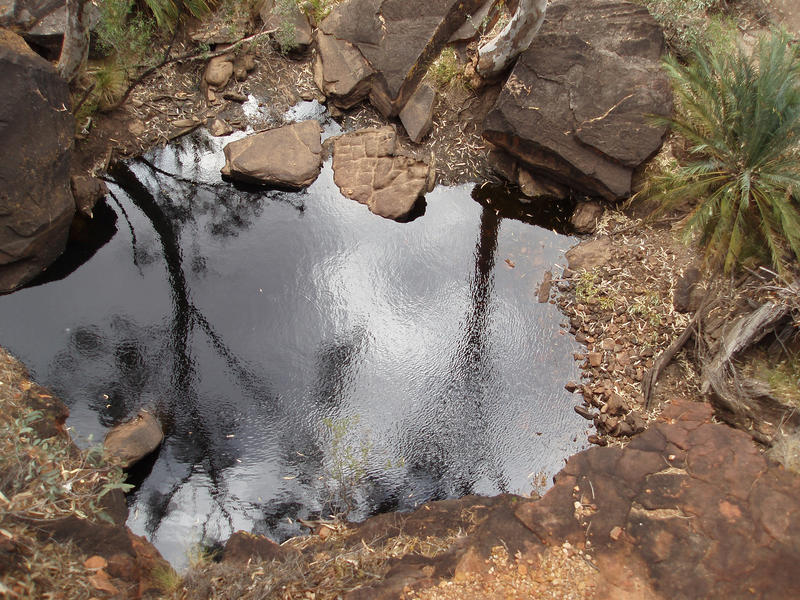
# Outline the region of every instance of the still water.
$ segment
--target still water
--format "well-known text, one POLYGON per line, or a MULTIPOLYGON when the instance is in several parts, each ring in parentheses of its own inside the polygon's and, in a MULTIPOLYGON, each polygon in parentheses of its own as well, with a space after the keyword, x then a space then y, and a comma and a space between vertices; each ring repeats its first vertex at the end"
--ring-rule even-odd
POLYGON ((223 540, 238 528, 265 534, 278 541, 305 531, 296 519, 341 512, 356 520, 383 510, 408 510, 425 501, 473 493, 531 492, 540 473, 550 478, 584 442, 586 422, 576 415, 563 383, 578 376, 571 354, 579 348, 558 324, 563 320, 554 306, 536 302, 536 288, 545 271, 560 263, 572 239, 551 230, 561 215, 538 212, 480 186, 439 187, 427 197, 417 219, 403 224, 383 219, 338 193, 328 162, 316 183, 301 193, 240 189, 219 180, 223 141, 196 135, 112 170, 111 197, 96 211, 90 247, 78 246, 38 284, 0 299, 0 342, 27 363, 38 380, 53 389, 69 405, 72 433, 81 446, 100 441, 109 427, 148 405, 163 419, 167 437, 156 457, 132 474, 137 486, 130 496, 130 528, 152 540, 168 560, 181 567, 191 546, 223 540))

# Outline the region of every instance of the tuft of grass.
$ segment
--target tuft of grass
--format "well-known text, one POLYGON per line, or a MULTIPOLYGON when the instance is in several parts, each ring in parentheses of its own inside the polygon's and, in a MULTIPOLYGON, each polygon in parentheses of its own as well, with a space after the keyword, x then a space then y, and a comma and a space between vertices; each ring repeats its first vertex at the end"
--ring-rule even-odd
POLYGON ((342 0, 297 0, 298 5, 301 9, 312 21, 313 25, 318 25, 323 19, 329 15, 335 5, 339 3, 342 0))
POLYGON ((438 57, 430 66, 427 74, 438 89, 444 90, 463 80, 463 69, 453 48, 448 46, 444 48, 438 57))
POLYGON ((708 46, 720 40, 716 36, 727 37, 731 30, 728 19, 719 11, 725 6, 724 0, 637 0, 638 3, 645 6, 660 25, 664 31, 667 42, 672 51, 677 55, 683 57, 691 55, 693 49, 699 45, 708 46))
POLYGON ((694 47, 694 61, 685 66, 672 57, 665 60, 665 68, 671 78, 677 101, 676 116, 663 120, 688 143, 691 162, 681 165, 673 172, 654 177, 640 194, 660 201, 663 212, 688 201, 696 203, 682 224, 686 239, 698 237, 709 265, 731 272, 747 261, 771 263, 783 275, 800 256, 800 205, 797 200, 800 187, 800 50, 784 32, 776 32, 759 40, 752 54, 740 48, 712 47, 694 47))

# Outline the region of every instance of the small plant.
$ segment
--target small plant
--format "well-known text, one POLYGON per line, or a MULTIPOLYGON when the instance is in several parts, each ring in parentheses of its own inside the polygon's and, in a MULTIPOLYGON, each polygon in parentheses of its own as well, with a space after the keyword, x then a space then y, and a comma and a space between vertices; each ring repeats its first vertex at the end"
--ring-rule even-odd
POLYGON ((273 11, 279 18, 279 24, 277 30, 273 35, 275 41, 278 45, 280 52, 285 55, 297 46, 296 39, 296 30, 294 22, 294 13, 297 9, 295 0, 276 0, 273 11))
POLYGON ((752 55, 739 48, 732 50, 724 47, 694 48, 694 62, 685 66, 672 57, 665 60, 665 67, 672 81, 677 101, 676 116, 663 120, 688 141, 692 161, 672 172, 654 177, 640 194, 646 197, 654 197, 661 202, 661 213, 687 202, 697 202, 683 222, 685 237, 698 236, 709 264, 730 272, 747 260, 771 262, 782 274, 800 255, 800 206, 797 199, 800 186, 800 50, 785 33, 778 32, 759 40, 752 55))
POLYGON ((719 18, 715 11, 724 3, 720 0, 637 0, 646 7, 664 30, 668 43, 673 51, 680 56, 685 56, 691 54, 692 48, 698 45, 708 45, 712 43, 720 32, 719 25, 725 20, 719 18))
POLYGON ((663 321, 660 309, 663 305, 657 292, 651 290, 646 292, 642 295, 636 297, 628 310, 629 314, 638 316, 647 321, 651 326, 656 327, 662 325, 663 321))
POLYGON ((462 69, 455 51, 452 47, 446 47, 442 51, 437 59, 431 65, 428 71, 428 75, 439 89, 443 89, 448 87, 461 78, 462 73, 462 69))
POLYGON ((301 10, 307 14, 314 24, 318 25, 332 10, 334 5, 340 1, 338 0, 297 0, 301 10))
POLYGON ((360 419, 356 416, 338 419, 326 418, 322 422, 330 438, 330 465, 326 473, 326 487, 328 487, 333 512, 342 512, 346 514, 354 509, 356 500, 355 496, 356 490, 366 477, 366 467, 372 444, 368 439, 361 439, 356 446, 348 438, 352 436, 353 429, 358 426, 360 419))
POLYGON ((210 4, 214 4, 205 0, 144 0, 144 3, 153 15, 159 28, 172 30, 182 14, 188 14, 196 18, 198 18, 210 12, 210 4))
POLYGON ((578 273, 576 280, 576 285, 575 290, 576 300, 580 303, 593 305, 598 304, 601 308, 606 310, 614 307, 615 300, 604 291, 600 289, 600 276, 597 270, 586 271, 585 270, 578 273))

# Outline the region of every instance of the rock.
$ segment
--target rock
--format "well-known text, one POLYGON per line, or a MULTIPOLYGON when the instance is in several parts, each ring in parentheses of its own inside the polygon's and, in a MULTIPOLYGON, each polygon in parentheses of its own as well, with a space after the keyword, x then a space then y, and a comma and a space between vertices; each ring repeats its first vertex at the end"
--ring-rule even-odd
POLYGON ((433 125, 433 119, 436 96, 435 90, 426 84, 421 84, 414 93, 401 111, 399 117, 409 137, 413 142, 418 143, 426 136, 430 133, 433 125))
POLYGON ((224 177, 249 183, 292 189, 300 189, 312 183, 318 176, 322 163, 321 130, 317 120, 307 120, 249 136, 226 145, 224 149, 226 163, 221 172, 224 177))
POLYGON ((590 352, 587 354, 587 358, 591 367, 595 367, 596 368, 602 365, 603 358, 603 354, 600 352, 590 352))
POLYGON ((363 129, 333 139, 333 159, 334 181, 344 195, 367 206, 371 212, 389 219, 400 220, 408 217, 418 200, 427 190, 431 172, 430 165, 410 157, 395 155, 396 143, 396 133, 390 125, 375 129, 363 129))
POLYGON ((276 6, 275 0, 265 0, 260 9, 259 14, 266 30, 277 29, 291 35, 291 39, 286 41, 291 48, 305 49, 313 42, 312 29, 307 17, 300 9, 295 2, 283 2, 276 6))
MULTIPOLYGON (((426 67, 437 55, 450 36, 464 23, 464 15, 474 13, 486 0, 353 0, 336 4, 330 14, 320 23, 317 37, 319 60, 324 67, 328 63, 342 65, 342 54, 350 54, 354 48, 366 62, 366 68, 358 69, 358 73, 369 80, 350 81, 349 86, 360 92, 367 86, 371 103, 386 117, 398 115, 426 73, 426 67)), ((355 105, 352 99, 342 99, 344 104, 355 105)), ((338 81, 325 77, 322 83, 338 81)), ((326 93, 325 87, 319 86, 326 93)))
POLYGON ((219 118, 214 118, 207 127, 208 131, 212 136, 219 137, 228 135, 233 132, 232 126, 224 120, 219 118))
POLYGON ((499 15, 498 10, 492 10, 495 6, 497 0, 485 0, 482 6, 479 7, 475 13, 466 17, 463 24, 449 38, 448 43, 453 44, 457 42, 466 42, 476 39, 484 22, 486 20, 485 30, 490 30, 496 22, 499 15), (494 15, 489 15, 491 11, 494 15))
POLYGON ((247 102, 248 98, 246 95, 237 92, 231 91, 225 91, 223 94, 223 99, 238 103, 243 103, 247 102))
POLYGON ((217 89, 221 89, 226 86, 234 72, 233 58, 230 54, 212 58, 207 65, 204 77, 205 82, 211 87, 217 89))
POLYGON ((565 383, 565 388, 569 393, 573 393, 579 388, 578 384, 572 381, 569 381, 566 385, 565 383))
POLYGON ((29 281, 50 265, 63 252, 75 210, 75 203, 71 192, 69 171, 73 148, 74 120, 68 108, 70 104, 69 90, 52 65, 32 51, 19 36, 6 30, 0 30, 0 124, 0 136, 4 149, 3 159, 0 163, 0 293, 7 293, 29 281))
POLYGON ((551 180, 546 177, 539 175, 534 176, 529 170, 518 167, 517 181, 523 194, 530 198, 541 198, 564 199, 569 197, 570 193, 567 187, 551 180))
POLYGON ((316 33, 317 50, 313 64, 315 82, 320 91, 325 95, 334 106, 344 110, 348 110, 369 96, 374 71, 356 47, 348 42, 338 39, 319 30, 316 33))
POLYGON ((673 306, 676 311, 683 313, 694 312, 698 309, 703 297, 703 290, 698 288, 698 284, 701 279, 701 273, 699 269, 695 267, 689 267, 680 277, 677 282, 673 294, 673 306))
POLYGON ((604 208, 600 202, 594 201, 578 202, 570 220, 575 233, 590 234, 594 232, 597 226, 598 221, 603 216, 604 208))
POLYGON ((570 270, 575 270, 582 269, 589 270, 606 264, 610 261, 612 245, 609 236, 604 236, 593 240, 585 241, 574 247, 567 252, 566 256, 570 270))
POLYGON ((579 415, 585 419, 592 421, 596 415, 591 411, 585 407, 581 405, 574 406, 574 411, 579 415))
POLYGON ((122 467, 126 469, 157 449, 163 440, 164 434, 158 419, 150 412, 142 409, 134 419, 116 426, 109 431, 104 440, 104 453, 108 456, 118 459, 122 467))
POLYGON ((70 180, 71 190, 74 200, 77 212, 89 218, 93 218, 93 210, 98 201, 102 200, 108 193, 108 189, 104 181, 89 175, 73 175, 70 180))
POLYGON ((544 174, 588 195, 614 200, 630 195, 632 172, 659 149, 667 126, 654 126, 650 114, 668 115, 671 111, 671 94, 668 79, 659 62, 664 43, 660 28, 644 7, 622 1, 589 0, 580 3, 558 0, 549 6, 545 23, 530 48, 520 56, 494 107, 485 120, 483 137, 519 158, 535 172, 544 174))
MULTIPOLYGON (((66 4, 64 0, 46 1, 18 1, 17 4, 23 5, 37 15, 35 22, 26 24, 21 27, 22 37, 40 54, 49 60, 57 60, 60 54, 67 20, 66 4)), ((99 22, 101 17, 99 9, 91 2, 86 2, 85 7, 88 28, 92 32, 99 22)))
POLYGON ((223 553, 223 561, 228 562, 246 563, 250 559, 267 562, 285 557, 290 552, 271 540, 263 536, 255 535, 241 530, 234 533, 228 540, 225 545, 223 553))
POLYGON ((613 393, 607 401, 602 412, 612 416, 617 416, 625 414, 629 411, 629 407, 625 400, 619 394, 613 393))
POLYGON ((552 283, 552 272, 553 271, 549 270, 544 273, 543 279, 538 288, 537 293, 537 299, 539 303, 545 303, 549 300, 552 283))

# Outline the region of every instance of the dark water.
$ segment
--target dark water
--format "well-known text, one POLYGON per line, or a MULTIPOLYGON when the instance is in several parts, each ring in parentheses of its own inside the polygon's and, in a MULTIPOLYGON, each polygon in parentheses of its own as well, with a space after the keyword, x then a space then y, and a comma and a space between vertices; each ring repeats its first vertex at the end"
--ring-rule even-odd
POLYGON ((221 142, 195 137, 151 154, 146 161, 116 168, 108 209, 98 209, 95 234, 107 243, 48 271, 49 280, 0 299, 0 341, 27 363, 41 382, 53 388, 70 405, 72 434, 83 444, 101 440, 107 428, 147 404, 163 417, 168 436, 156 459, 133 475, 140 484, 131 496, 130 528, 149 537, 167 558, 180 567, 190 546, 224 539, 235 529, 253 530, 279 540, 304 531, 295 520, 338 509, 357 520, 377 511, 412 508, 425 501, 470 493, 531 492, 538 472, 552 476, 583 443, 586 423, 574 413, 563 383, 578 376, 571 356, 577 345, 558 327, 562 317, 552 305, 536 303, 536 287, 546 269, 561 261, 571 239, 530 223, 538 220, 550 226, 558 214, 534 216, 528 207, 506 203, 493 189, 470 186, 439 188, 427 196, 424 215, 405 225, 379 218, 337 192, 329 164, 308 191, 295 194, 237 189, 219 180, 221 142))

